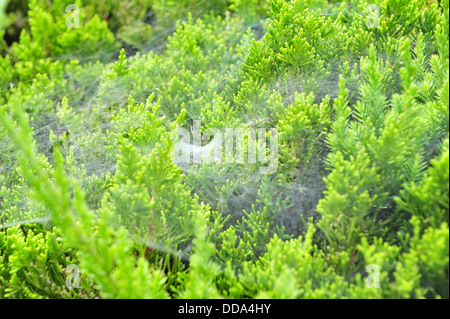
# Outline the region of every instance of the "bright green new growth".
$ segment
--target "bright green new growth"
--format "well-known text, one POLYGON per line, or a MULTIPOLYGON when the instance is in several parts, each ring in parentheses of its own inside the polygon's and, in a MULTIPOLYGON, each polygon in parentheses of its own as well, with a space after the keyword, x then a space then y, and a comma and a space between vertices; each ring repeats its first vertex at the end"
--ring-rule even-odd
POLYGON ((80 11, 80 28, 67 28, 65 7, 71 2, 29 0, 24 29, 14 30, 12 21, 18 21, 22 8, 15 0, 7 7, 0 1, 0 91, 0 298, 448 298, 449 232, 449 41, 449 1, 408 0, 352 1, 345 2, 305 0, 159 1, 76 1, 80 11), (279 135, 278 171, 272 175, 259 175, 261 164, 175 164, 173 154, 177 140, 172 135, 177 126, 191 130, 194 120, 201 120, 202 128, 277 128, 279 135), (379 6, 379 28, 371 26, 366 8, 370 3, 379 6), (79 289, 68 285, 70 265, 76 265, 81 275, 79 289), (378 267, 380 289, 368 284, 369 268, 378 267), (21 37, 9 45, 6 40, 19 32, 21 37))

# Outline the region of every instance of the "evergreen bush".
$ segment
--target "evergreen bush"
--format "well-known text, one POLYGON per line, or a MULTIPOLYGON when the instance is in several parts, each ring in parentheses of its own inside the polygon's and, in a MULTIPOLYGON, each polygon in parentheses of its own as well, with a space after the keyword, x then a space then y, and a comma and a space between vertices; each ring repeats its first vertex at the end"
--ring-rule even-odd
MULTIPOLYGON (((342 2, 309 0, 113 1, 76 0, 0 0, 0 298, 449 298, 449 0, 351 0, 342 2), (244 141, 250 141, 252 129, 267 143, 257 148, 267 159, 274 132, 278 132, 277 171, 264 175, 265 162, 240 162, 236 153, 233 163, 179 163, 173 158, 180 141, 174 133, 181 128, 190 133, 232 129, 246 131, 244 141), (67 24, 79 14, 79 27, 67 24)), ((188 141, 190 149, 203 148, 213 143, 210 135, 196 145, 188 141)))

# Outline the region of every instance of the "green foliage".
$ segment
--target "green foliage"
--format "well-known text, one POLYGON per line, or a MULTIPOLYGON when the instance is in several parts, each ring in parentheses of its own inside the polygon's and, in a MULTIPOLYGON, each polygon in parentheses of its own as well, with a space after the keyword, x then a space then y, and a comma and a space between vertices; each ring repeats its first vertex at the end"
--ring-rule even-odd
POLYGON ((7 0, 4 0, 0 1, 0 32, 1 32, 5 24, 6 20, 6 16, 5 12, 8 1, 7 0))
POLYGON ((413 181, 405 189, 401 191, 401 195, 402 199, 397 198, 398 208, 406 211, 419 219, 424 226, 429 225, 435 228, 443 221, 449 224, 449 176, 448 172, 449 160, 449 141, 447 138, 444 143, 441 155, 438 158, 431 161, 432 165, 426 175, 418 185, 413 181))
MULTIPOLYGON (((306 0, 156 1, 76 1, 80 15, 80 28, 70 28, 65 24, 71 13, 65 11, 69 1, 0 1, 0 222, 0 298, 448 298, 449 162, 449 27, 448 1, 392 0, 343 2, 306 0), (279 135, 276 173, 260 174, 265 163, 175 163, 174 154, 179 141, 173 131, 180 127, 193 134, 199 119, 204 139, 186 143, 193 151, 208 146, 217 136, 206 136, 207 130, 244 129, 244 142, 250 142, 251 130, 276 129, 279 135), (67 285, 72 266, 80 267, 80 288, 67 285), (369 285, 372 269, 378 269, 380 289, 369 285), (379 6, 379 16, 369 15, 368 4, 379 6)), ((268 155, 270 145, 258 145, 258 155, 268 155)), ((273 132, 260 135, 270 143, 273 132)))
POLYGON ((228 0, 212 0, 205 3, 200 0, 159 0, 157 1, 153 1, 152 5, 158 20, 158 24, 162 27, 169 27, 173 26, 174 22, 178 20, 182 21, 187 19, 190 14, 195 17, 212 12, 216 14, 223 14, 227 8, 228 0))
POLYGON ((84 275, 80 281, 81 286, 76 290, 70 289, 66 284, 67 270, 69 265, 77 263, 76 257, 72 249, 65 247, 57 232, 50 231, 39 225, 23 225, 9 228, 4 232, 0 233, 1 264, 0 273, 0 282, 3 288, 0 292, 0 298, 98 298, 98 292, 93 287, 93 283, 86 280, 84 275))
POLYGON ((265 17, 267 13, 268 9, 268 5, 267 1, 249 0, 230 0, 231 5, 230 6, 230 10, 231 10, 242 16, 246 23, 256 23, 261 17, 265 17))

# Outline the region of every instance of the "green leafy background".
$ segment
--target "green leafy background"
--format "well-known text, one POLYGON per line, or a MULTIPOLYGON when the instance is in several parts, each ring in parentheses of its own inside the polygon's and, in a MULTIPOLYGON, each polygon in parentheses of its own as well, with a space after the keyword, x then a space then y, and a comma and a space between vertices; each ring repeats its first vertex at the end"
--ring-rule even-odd
POLYGON ((449 248, 449 0, 378 0, 324 1, 312 0, 118 1, 13 0, 0 2, 0 298, 448 298, 449 248), (191 130, 195 120, 201 120, 203 131, 209 128, 277 128, 279 135, 278 171, 269 175, 258 174, 263 164, 174 164, 173 153, 177 141, 172 133, 177 126, 191 130), (80 10, 80 28, 67 28, 65 8, 74 1, 80 10), (378 266, 380 289, 367 286, 368 268, 378 266), (367 5, 379 6, 379 28, 370 27, 367 5), (80 267, 80 288, 71 288, 69 264, 80 267))

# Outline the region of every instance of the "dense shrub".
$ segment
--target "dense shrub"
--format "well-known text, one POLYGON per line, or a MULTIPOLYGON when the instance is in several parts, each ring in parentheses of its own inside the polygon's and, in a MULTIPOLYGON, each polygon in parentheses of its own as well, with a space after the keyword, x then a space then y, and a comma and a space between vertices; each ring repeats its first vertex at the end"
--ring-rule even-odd
POLYGON ((72 1, 58 0, 0 1, 0 236, 0 298, 448 298, 449 284, 449 0, 355 0, 342 2, 306 0, 158 1, 74 1, 80 10, 80 28, 68 28, 66 7, 72 1), (271 128, 277 128, 279 148, 276 173, 260 174, 265 164, 175 163, 173 154, 178 141, 173 134, 176 128, 195 129, 199 119, 202 133, 208 129, 267 128, 266 140, 272 140, 271 128), (73 264, 81 273, 79 289, 67 284, 73 264), (368 270, 378 268, 380 289, 368 284, 368 270), (373 16, 367 6, 375 4, 380 16, 373 16))

